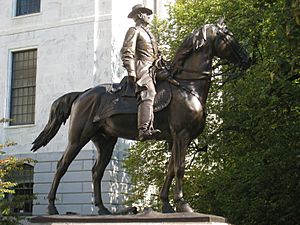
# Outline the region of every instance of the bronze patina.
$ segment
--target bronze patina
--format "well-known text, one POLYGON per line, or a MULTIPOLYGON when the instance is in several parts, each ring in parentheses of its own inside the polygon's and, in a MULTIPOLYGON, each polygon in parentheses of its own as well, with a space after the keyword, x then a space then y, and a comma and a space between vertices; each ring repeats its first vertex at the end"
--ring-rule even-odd
MULTIPOLYGON (((222 19, 215 24, 207 24, 197 29, 185 39, 176 54, 172 66, 173 75, 176 85, 172 84, 170 90, 172 97, 168 103, 155 113, 154 124, 161 132, 155 135, 154 140, 164 140, 168 143, 171 154, 166 178, 160 194, 163 205, 162 212, 167 213, 176 212, 169 201, 169 190, 173 179, 175 178, 175 184, 174 201, 177 212, 192 212, 193 210, 184 199, 183 192, 183 179, 185 167, 184 163, 187 149, 192 140, 198 136, 203 130, 205 122, 205 106, 211 80, 212 62, 214 57, 225 59, 238 66, 248 68, 250 61, 247 53, 228 30, 222 19)), ((95 121, 99 105, 110 107, 111 103, 117 105, 125 101, 110 101, 111 97, 119 93, 104 85, 100 85, 83 92, 76 92, 68 93, 56 100, 52 105, 49 120, 44 129, 33 143, 32 151, 36 151, 47 144, 56 134, 61 126, 70 116, 68 144, 62 158, 58 161, 57 169, 48 198, 49 202, 48 209, 49 214, 58 214, 55 204, 55 199, 58 186, 62 177, 66 172, 70 164, 86 144, 91 140, 97 148, 98 156, 92 172, 95 200, 95 204, 99 209, 99 214, 110 214, 109 210, 104 206, 101 195, 101 182, 105 169, 111 158, 114 147, 119 137, 134 140, 138 139, 139 133, 137 126, 137 109, 125 110, 120 109, 117 113, 105 116, 95 121)), ((138 100, 134 97, 123 96, 117 98, 138 100)), ((134 32, 141 28, 135 28, 134 32)))
POLYGON ((128 18, 132 18, 136 23, 135 27, 131 27, 127 32, 121 51, 121 56, 124 66, 128 72, 128 83, 133 81, 136 85, 136 89, 135 92, 137 96, 138 104, 138 128, 139 132, 138 139, 142 141, 149 139, 154 135, 155 135, 161 132, 157 129, 153 129, 153 118, 154 120, 153 107, 154 99, 156 92, 153 78, 150 69, 153 63, 158 57, 158 50, 155 38, 148 27, 150 19, 149 15, 153 14, 151 10, 140 4, 134 6, 128 16, 128 18))

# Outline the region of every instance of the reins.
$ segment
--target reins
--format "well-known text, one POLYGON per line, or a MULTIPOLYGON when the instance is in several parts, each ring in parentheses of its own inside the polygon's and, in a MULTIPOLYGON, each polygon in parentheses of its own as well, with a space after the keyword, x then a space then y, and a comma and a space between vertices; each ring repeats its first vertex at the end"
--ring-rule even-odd
MULTIPOLYGON (((193 95, 199 99, 201 101, 199 94, 191 89, 190 87, 184 86, 180 83, 180 80, 185 80, 187 79, 182 79, 175 76, 172 76, 172 71, 183 72, 194 74, 198 74, 197 78, 193 78, 190 80, 209 80, 214 77, 221 76, 225 75, 226 74, 230 71, 234 69, 235 68, 230 68, 223 72, 215 74, 213 72, 207 71, 202 71, 186 68, 184 66, 178 65, 174 65, 171 67, 167 68, 163 63, 159 65, 162 61, 158 61, 159 63, 155 65, 156 67, 161 69, 164 68, 168 70, 169 72, 169 76, 165 78, 169 83, 180 88, 188 93, 193 95)), ((219 30, 219 31, 225 36, 221 37, 224 41, 231 49, 234 55, 238 60, 239 58, 239 63, 242 64, 243 62, 243 58, 240 54, 243 50, 242 46, 237 47, 237 46, 231 44, 230 40, 226 37, 227 33, 231 38, 231 34, 229 32, 222 30, 222 27, 218 26, 219 30)), ((231 80, 235 79, 238 77, 236 75, 235 78, 229 78, 225 80, 224 84, 231 80)))
MULTIPOLYGON (((189 73, 200 74, 198 73, 205 74, 201 76, 194 80, 208 79, 210 77, 211 73, 207 71, 203 71, 203 72, 196 70, 188 69, 183 67, 183 66, 179 66, 177 65, 172 68, 175 69, 176 69, 180 71, 189 73)), ((179 78, 178 78, 176 79, 181 79, 179 78)))

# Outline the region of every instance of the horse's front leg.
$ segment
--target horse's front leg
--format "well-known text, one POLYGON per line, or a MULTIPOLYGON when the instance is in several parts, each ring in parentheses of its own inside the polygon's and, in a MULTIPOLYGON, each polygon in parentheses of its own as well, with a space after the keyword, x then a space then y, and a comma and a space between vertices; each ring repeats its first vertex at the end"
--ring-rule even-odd
POLYGON ((190 136, 188 131, 183 130, 176 135, 175 135, 173 143, 173 147, 172 151, 174 155, 174 169, 176 181, 175 186, 175 193, 174 198, 176 206, 176 211, 179 212, 193 212, 193 210, 185 200, 184 201, 183 194, 183 181, 185 169, 185 158, 187 149, 191 141, 190 136))
POLYGON ((171 150, 171 156, 169 160, 168 169, 167 175, 162 188, 160 195, 161 200, 163 205, 162 206, 162 212, 165 213, 173 213, 175 212, 173 208, 170 203, 169 198, 169 190, 172 183, 173 178, 175 177, 174 168, 174 158, 172 150, 173 143, 171 141, 169 144, 168 142, 169 150, 170 152, 171 150))

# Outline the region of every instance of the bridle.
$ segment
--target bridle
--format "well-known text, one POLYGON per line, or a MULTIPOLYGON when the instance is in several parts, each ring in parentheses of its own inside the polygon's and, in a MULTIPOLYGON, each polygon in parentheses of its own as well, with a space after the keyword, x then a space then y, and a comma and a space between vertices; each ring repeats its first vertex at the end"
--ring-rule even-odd
MULTIPOLYGON (((213 42, 218 41, 218 38, 221 38, 230 49, 234 55, 235 58, 238 59, 238 65, 242 67, 244 63, 246 63, 243 56, 243 52, 246 52, 243 46, 239 45, 232 41, 234 39, 232 33, 228 31, 227 27, 224 25, 222 26, 218 24, 214 26, 217 28, 216 34, 217 36, 213 42)), ((216 74, 211 73, 213 72, 207 71, 202 71, 190 69, 183 66, 177 65, 173 65, 172 70, 178 70, 182 72, 192 73, 195 74, 200 74, 201 72, 201 76, 198 76, 197 79, 193 78, 193 80, 210 80, 212 77, 221 76, 225 74, 224 72, 216 74)), ((179 84, 179 88, 180 88, 186 91, 186 92, 195 96, 201 101, 199 94, 187 87, 183 86, 179 84)), ((201 48, 194 48, 193 52, 198 50, 201 48)), ((230 68, 232 69, 227 70, 226 73, 233 69, 235 68, 230 68)), ((215 44, 214 42, 213 45, 215 44)))
POLYGON ((215 26, 218 28, 217 33, 217 38, 221 38, 231 50, 233 53, 235 58, 238 59, 239 63, 238 65, 241 66, 243 66, 245 62, 246 63, 243 57, 240 53, 246 52, 243 46, 242 45, 238 45, 235 43, 231 41, 235 38, 233 38, 233 34, 229 31, 225 25, 222 26, 218 24, 215 26))
MULTIPOLYGON (((228 31, 227 27, 224 25, 222 26, 218 24, 214 26, 219 30, 216 31, 217 35, 216 39, 217 38, 222 38, 222 39, 231 50, 233 53, 235 58, 237 58, 239 62, 238 65, 241 66, 245 63, 246 63, 244 59, 240 53, 245 51, 244 47, 240 45, 238 45, 231 41, 232 38, 233 40, 233 35, 232 33, 228 31)), ((197 78, 197 80, 208 79, 214 76, 218 76, 223 74, 214 74, 213 76, 212 72, 208 71, 202 71, 190 69, 183 66, 177 65, 173 65, 172 70, 178 70, 182 72, 185 72, 195 74, 202 74, 201 76, 197 78)), ((200 49, 196 47, 194 51, 198 51, 200 49)), ((217 41, 217 40, 218 39, 214 40, 217 41)))

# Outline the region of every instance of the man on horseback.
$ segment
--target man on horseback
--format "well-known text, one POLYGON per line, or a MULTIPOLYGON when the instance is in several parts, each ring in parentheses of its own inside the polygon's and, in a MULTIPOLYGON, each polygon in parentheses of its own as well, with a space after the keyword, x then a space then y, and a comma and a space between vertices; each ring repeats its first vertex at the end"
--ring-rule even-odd
POLYGON ((160 130, 153 128, 153 121, 154 117, 153 108, 154 100, 156 92, 154 83, 154 79, 151 75, 150 68, 155 60, 158 58, 158 50, 156 41, 153 34, 151 32, 148 27, 150 20, 150 15, 152 14, 152 10, 147 8, 140 4, 136 4, 132 9, 128 16, 136 22, 135 27, 131 27, 127 32, 121 51, 121 56, 124 66, 128 73, 128 83, 134 83, 136 96, 138 101, 138 128, 139 132, 138 136, 138 140, 144 140, 151 139, 155 134, 160 133, 160 130))

